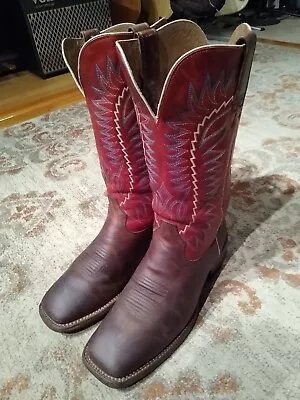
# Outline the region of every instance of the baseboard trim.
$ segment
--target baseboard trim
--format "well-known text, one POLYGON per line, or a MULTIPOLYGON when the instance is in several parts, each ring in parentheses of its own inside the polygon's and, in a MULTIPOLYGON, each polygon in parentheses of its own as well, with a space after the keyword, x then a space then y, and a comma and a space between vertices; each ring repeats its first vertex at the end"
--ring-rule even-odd
POLYGON ((257 37, 257 41, 260 43, 274 45, 283 47, 300 49, 300 43, 298 43, 282 41, 271 39, 259 37, 257 37))

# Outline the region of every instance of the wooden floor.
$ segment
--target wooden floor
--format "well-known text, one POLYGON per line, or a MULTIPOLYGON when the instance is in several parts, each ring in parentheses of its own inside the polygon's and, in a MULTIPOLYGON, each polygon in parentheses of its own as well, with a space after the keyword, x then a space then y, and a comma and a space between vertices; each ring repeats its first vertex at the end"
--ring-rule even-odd
POLYGON ((83 100, 83 96, 76 86, 70 74, 66 74, 44 80, 26 71, 17 74, 0 77, 0 128, 10 126, 25 120, 31 119, 37 116, 83 100))

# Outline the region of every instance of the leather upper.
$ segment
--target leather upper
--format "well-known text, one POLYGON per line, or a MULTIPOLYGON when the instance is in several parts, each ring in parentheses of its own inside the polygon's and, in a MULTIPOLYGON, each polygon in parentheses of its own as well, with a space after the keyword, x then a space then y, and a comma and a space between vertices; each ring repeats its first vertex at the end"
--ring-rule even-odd
POLYGON ((152 235, 152 229, 150 228, 138 234, 132 233, 125 228, 126 216, 115 201, 111 200, 108 215, 104 225, 100 232, 91 244, 85 249, 60 278, 49 290, 44 297, 41 304, 42 313, 52 320, 52 327, 63 328, 69 324, 70 328, 77 325, 86 325, 80 319, 84 318, 89 326, 89 319, 93 320, 93 312, 101 316, 107 312, 132 275, 148 248, 152 235))
POLYGON ((129 63, 123 63, 123 70, 136 105, 137 115, 143 137, 153 196, 153 207, 155 214, 155 228, 160 227, 162 220, 176 225, 180 236, 185 243, 185 256, 191 260, 198 260, 212 242, 226 213, 230 187, 230 170, 231 158, 236 136, 236 120, 240 113, 234 101, 236 95, 244 46, 220 46, 204 46, 191 51, 175 63, 165 81, 156 116, 152 111, 145 98, 141 97, 137 86, 133 84, 131 71, 129 63))
POLYGON ((86 352, 94 364, 108 375, 115 378, 128 376, 158 355, 184 328, 191 318, 197 306, 201 292, 207 277, 213 266, 217 267, 219 263, 219 256, 224 257, 227 239, 227 233, 225 224, 220 228, 217 239, 205 253, 200 261, 194 262, 186 260, 184 256, 184 243, 178 235, 177 228, 163 221, 160 228, 155 231, 154 236, 147 253, 117 301, 115 305, 88 342, 86 352))
POLYGON ((131 38, 134 33, 119 33, 117 34, 104 34, 90 39, 82 48, 79 58, 79 78, 84 92, 92 123, 102 172, 106 185, 108 195, 116 199, 127 217, 126 226, 129 231, 138 233, 153 223, 153 213, 151 205, 152 199, 152 194, 149 183, 149 178, 144 156, 143 147, 132 99, 123 77, 120 67, 115 47, 115 39, 131 38))

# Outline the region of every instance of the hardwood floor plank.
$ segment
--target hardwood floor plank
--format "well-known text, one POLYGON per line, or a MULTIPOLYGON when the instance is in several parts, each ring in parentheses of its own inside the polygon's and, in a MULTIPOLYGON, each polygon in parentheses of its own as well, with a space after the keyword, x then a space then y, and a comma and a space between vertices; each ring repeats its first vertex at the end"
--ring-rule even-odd
POLYGON ((26 120, 31 119, 37 116, 83 100, 83 96, 76 86, 70 74, 66 74, 44 80, 34 75, 27 71, 3 77, 0 78, 0 128, 4 128, 26 120))

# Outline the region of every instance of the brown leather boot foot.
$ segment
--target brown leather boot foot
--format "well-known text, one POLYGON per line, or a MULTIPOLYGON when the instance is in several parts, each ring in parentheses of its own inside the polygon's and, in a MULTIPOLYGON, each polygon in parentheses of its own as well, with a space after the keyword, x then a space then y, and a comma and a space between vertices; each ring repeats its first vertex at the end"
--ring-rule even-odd
POLYGON ((180 238, 176 227, 167 223, 162 223, 161 227, 155 232, 149 250, 126 287, 110 312, 91 338, 86 347, 83 354, 83 360, 87 368, 101 381, 108 386, 116 388, 124 388, 134 384, 145 377, 167 359, 180 345, 186 338, 192 329, 197 319, 199 313, 218 275, 226 253, 227 243, 227 231, 224 223, 220 228, 216 239, 199 261, 188 261, 184 256, 184 243, 180 238))
POLYGON ((110 205, 107 219, 100 233, 81 255, 77 258, 69 268, 44 296, 39 308, 41 317, 46 325, 51 329, 58 332, 70 333, 82 330, 94 324, 103 318, 110 309, 125 286, 149 247, 152 235, 152 227, 140 233, 133 233, 128 231, 125 226, 126 216, 116 202, 110 201, 110 205))

